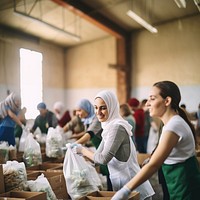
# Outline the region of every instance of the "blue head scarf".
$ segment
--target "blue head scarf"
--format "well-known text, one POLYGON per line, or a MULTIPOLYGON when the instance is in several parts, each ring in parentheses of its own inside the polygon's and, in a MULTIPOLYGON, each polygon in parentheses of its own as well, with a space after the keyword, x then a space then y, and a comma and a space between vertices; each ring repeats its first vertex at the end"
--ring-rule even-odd
POLYGON ((85 125, 86 125, 90 124, 95 116, 94 109, 94 107, 88 99, 81 99, 77 104, 76 106, 77 108, 85 110, 88 114, 88 115, 85 119, 84 117, 84 121, 83 121, 85 125))

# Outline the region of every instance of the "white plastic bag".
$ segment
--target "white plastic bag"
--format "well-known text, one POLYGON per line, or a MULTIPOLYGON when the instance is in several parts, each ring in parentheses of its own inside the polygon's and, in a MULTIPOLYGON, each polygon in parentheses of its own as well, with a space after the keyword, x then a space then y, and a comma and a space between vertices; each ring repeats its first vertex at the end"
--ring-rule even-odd
POLYGON ((25 186, 27 179, 26 169, 24 164, 23 162, 11 161, 7 161, 6 164, 3 164, 3 173, 4 177, 5 189, 6 191, 15 190, 23 190, 25 186))
POLYGON ((37 127, 36 130, 35 129, 33 136, 34 134, 34 138, 36 138, 36 142, 37 141, 41 144, 45 144, 46 143, 46 139, 47 135, 46 133, 42 133, 39 127, 37 127))
POLYGON ((95 183, 96 185, 99 189, 100 190, 104 189, 103 188, 103 185, 99 175, 96 170, 95 167, 94 168, 90 162, 86 162, 88 163, 88 165, 92 179, 94 185, 95 183))
POLYGON ((33 137, 32 133, 29 133, 26 140, 25 145, 23 157, 23 159, 27 167, 33 166, 37 165, 42 164, 42 156, 41 152, 40 145, 33 137))
POLYGON ((82 156, 73 153, 70 147, 68 147, 67 152, 66 151, 63 167, 63 171, 66 182, 67 191, 70 196, 72 200, 76 200, 92 192, 97 191, 99 190, 97 186, 94 182, 92 176, 91 170, 89 166, 87 165, 89 165, 82 156))
POLYGON ((151 127, 149 133, 149 135, 147 143, 147 153, 151 154, 156 147, 158 143, 159 139, 159 131, 154 129, 155 128, 151 127))
POLYGON ((17 160, 17 151, 16 146, 14 146, 10 145, 9 148, 9 160, 17 160))
POLYGON ((23 129, 23 131, 21 137, 19 141, 19 146, 18 151, 20 152, 24 152, 25 144, 27 137, 30 132, 29 133, 28 129, 23 129))
POLYGON ((71 139, 72 133, 72 131, 70 130, 66 132, 64 132, 63 128, 62 128, 58 125, 56 128, 56 129, 62 137, 62 145, 64 148, 66 144, 69 143, 68 140, 71 139))
POLYGON ((0 163, 3 164, 1 163, 6 163, 9 159, 9 147, 8 142, 4 141, 0 141, 0 163))
POLYGON ((51 126, 48 130, 46 141, 46 153, 47 157, 57 158, 59 157, 63 157, 63 153, 62 148, 63 144, 62 137, 60 133, 57 129, 55 129, 52 127, 51 126))
POLYGON ((40 174, 42 175, 38 176, 36 180, 31 180, 27 181, 28 186, 32 192, 46 192, 47 196, 47 200, 57 200, 56 196, 52 189, 50 184, 49 183, 49 182, 45 176, 44 178, 44 174, 40 174))

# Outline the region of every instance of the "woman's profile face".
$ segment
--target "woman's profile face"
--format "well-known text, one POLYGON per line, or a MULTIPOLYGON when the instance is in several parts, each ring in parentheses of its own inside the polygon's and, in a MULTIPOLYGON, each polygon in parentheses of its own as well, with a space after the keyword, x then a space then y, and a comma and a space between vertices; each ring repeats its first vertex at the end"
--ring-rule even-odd
POLYGON ((105 122, 107 120, 109 116, 107 107, 104 101, 102 101, 104 100, 100 98, 96 98, 95 101, 94 110, 95 108, 95 113, 97 117, 100 122, 105 122))
POLYGON ((55 110, 54 108, 54 112, 57 114, 60 114, 62 112, 60 110, 56 108, 55 110))
POLYGON ((153 87, 150 93, 149 98, 146 104, 149 110, 150 116, 153 117, 162 117, 163 113, 164 114, 166 110, 165 100, 161 97, 159 88, 155 87, 153 87))
POLYGON ((77 108, 76 113, 80 118, 87 118, 88 114, 84 109, 78 109, 77 108))

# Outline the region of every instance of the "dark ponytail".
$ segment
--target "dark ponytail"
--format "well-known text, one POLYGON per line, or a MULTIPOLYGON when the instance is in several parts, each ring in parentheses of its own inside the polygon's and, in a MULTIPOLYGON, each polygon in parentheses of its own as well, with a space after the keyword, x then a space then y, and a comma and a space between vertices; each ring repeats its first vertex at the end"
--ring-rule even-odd
POLYGON ((178 113, 186 122, 190 127, 192 131, 196 146, 197 146, 196 135, 194 126, 190 121, 187 116, 184 110, 179 107, 178 106, 177 112, 178 110, 178 113))

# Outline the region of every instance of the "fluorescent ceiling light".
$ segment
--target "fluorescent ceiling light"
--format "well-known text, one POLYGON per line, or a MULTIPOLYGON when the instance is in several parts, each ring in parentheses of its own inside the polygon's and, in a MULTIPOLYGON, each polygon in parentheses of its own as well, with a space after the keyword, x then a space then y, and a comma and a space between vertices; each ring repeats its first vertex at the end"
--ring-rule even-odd
POLYGON ((194 2, 197 7, 200 13, 200 0, 194 0, 194 2))
POLYGON ((156 33, 159 31, 157 29, 144 20, 139 16, 132 11, 130 9, 128 12, 127 10, 127 15, 137 22, 138 23, 144 27, 152 33, 156 33))
POLYGON ((174 0, 178 7, 181 8, 186 8, 186 1, 184 0, 174 0))

